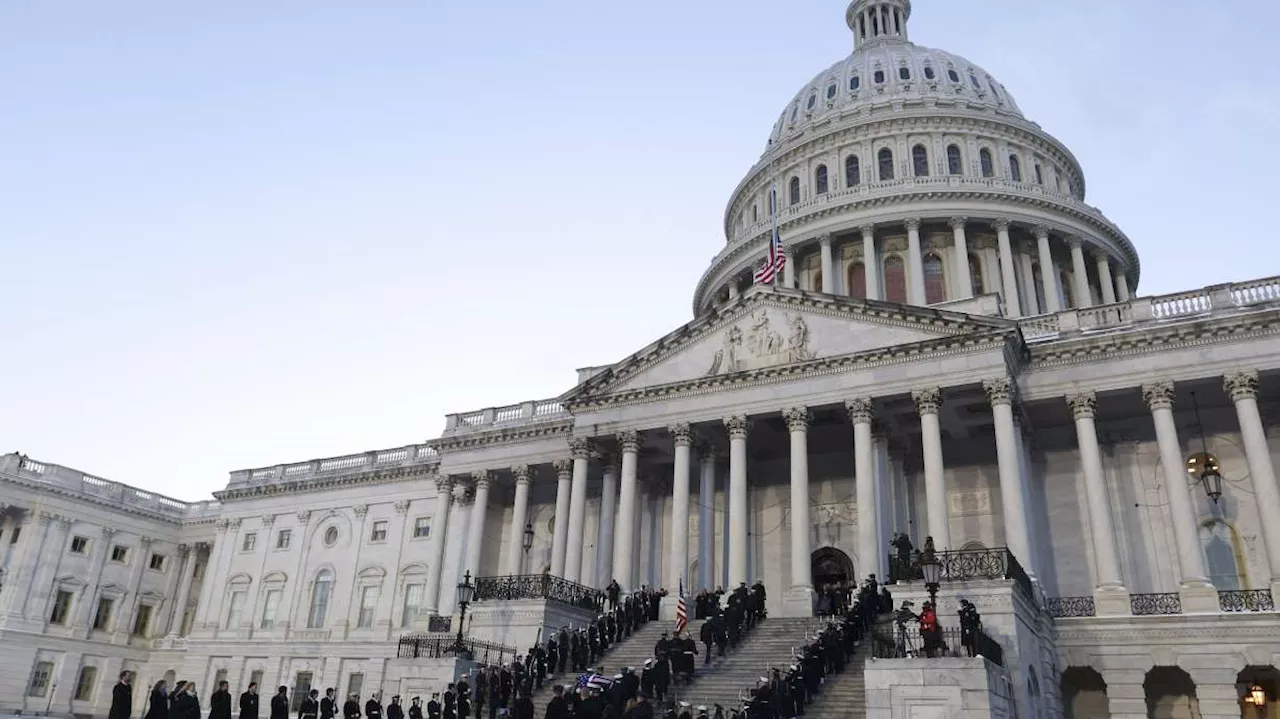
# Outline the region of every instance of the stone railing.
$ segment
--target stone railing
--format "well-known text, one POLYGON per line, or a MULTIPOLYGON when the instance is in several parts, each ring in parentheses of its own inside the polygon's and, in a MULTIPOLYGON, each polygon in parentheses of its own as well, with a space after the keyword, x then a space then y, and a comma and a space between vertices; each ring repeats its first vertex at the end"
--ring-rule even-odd
POLYGON ((107 501, 122 507, 139 509, 177 520, 196 520, 207 517, 215 517, 220 513, 221 505, 217 501, 186 502, 105 479, 63 466, 38 461, 19 454, 7 454, 0 457, 0 474, 5 474, 36 483, 71 491, 81 495, 107 501))
POLYGON ((530 401, 512 405, 446 415, 445 435, 562 419, 571 416, 558 400, 530 401))
POLYGON ((1153 593, 1131 594, 1130 599, 1132 615, 1137 616, 1166 615, 1176 615, 1182 613, 1181 599, 1177 591, 1168 593, 1153 593))
POLYGON ((1169 295, 1138 298, 1125 302, 1070 310, 1018 319, 1024 338, 1030 341, 1047 341, 1076 333, 1123 328, 1145 322, 1155 322, 1190 317, 1211 315, 1216 312, 1234 311, 1260 304, 1280 301, 1280 277, 1270 277, 1247 282, 1220 285, 1169 295))
POLYGON ((1276 610, 1270 589, 1258 589, 1256 590, 1223 590, 1218 592, 1220 611, 1225 612, 1271 612, 1276 610))
POLYGON ((1070 596, 1068 597, 1060 597, 1048 598, 1046 602, 1046 609, 1051 616, 1058 618, 1091 617, 1095 616, 1096 612, 1094 596, 1070 596))
POLYGON ((513 658, 518 654, 514 648, 502 644, 469 638, 463 638, 461 647, 458 645, 456 637, 449 634, 419 634, 402 636, 399 641, 397 657, 403 659, 438 659, 448 657, 454 657, 476 661, 486 664, 503 664, 505 658, 513 658))
POLYGON ((482 577, 476 579, 474 601, 496 600, 545 599, 596 612, 602 609, 604 601, 604 592, 547 574, 517 575, 482 577))
POLYGON ((293 482, 385 469, 439 464, 438 452, 427 445, 422 444, 307 461, 231 472, 228 489, 293 482))
MULTIPOLYGON (((1001 547, 989 549, 934 552, 934 557, 942 565, 940 581, 944 583, 948 582, 1001 579, 1010 580, 1024 592, 1027 598, 1035 598, 1030 578, 1009 549, 1001 547)), ((919 563, 920 557, 918 553, 912 557, 902 558, 896 555, 889 555, 890 580, 895 582, 902 581, 923 581, 923 572, 919 563)))

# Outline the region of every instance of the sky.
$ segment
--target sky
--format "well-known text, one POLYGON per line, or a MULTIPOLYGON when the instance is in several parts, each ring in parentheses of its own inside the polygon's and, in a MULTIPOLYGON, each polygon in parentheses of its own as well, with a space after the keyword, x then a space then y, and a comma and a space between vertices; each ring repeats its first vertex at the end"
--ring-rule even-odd
MULTIPOLYGON (((7 0, 0 3, 0 337, 0 452, 13 451, 183 499, 204 499, 225 485, 230 471, 423 442, 441 432, 445 414, 556 396, 571 388, 577 367, 612 363, 690 320, 693 286, 723 243, 723 214, 730 192, 761 153, 774 120, 803 84, 853 49, 842 0, 453 1, 433 0, 222 0, 218 2, 7 0)), ((1158 294, 1277 274, 1273 157, 1280 108, 1273 30, 1280 22, 1280 2, 1133 0, 1068 3, 1020 0, 913 0, 912 41, 968 57, 1005 84, 1025 113, 1072 149, 1086 171, 1088 199, 1127 233, 1143 257, 1139 294, 1158 294)))

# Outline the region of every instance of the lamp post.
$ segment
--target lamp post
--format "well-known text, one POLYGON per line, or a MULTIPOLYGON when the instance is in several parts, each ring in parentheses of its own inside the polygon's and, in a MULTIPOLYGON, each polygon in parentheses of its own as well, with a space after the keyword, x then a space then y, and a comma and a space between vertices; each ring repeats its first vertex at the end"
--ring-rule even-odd
POLYGON ((1198 404, 1195 393, 1190 392, 1197 424, 1197 428, 1202 442, 1202 448, 1199 477, 1198 478, 1209 498, 1217 505, 1222 493, 1222 478, 1218 470, 1217 464, 1207 450, 1207 442, 1201 421, 1198 404))
POLYGON ((1250 703, 1258 707, 1264 707, 1267 701, 1265 689, 1257 684, 1253 684, 1250 689, 1248 694, 1245 698, 1245 703, 1250 703))
POLYGON ((930 541, 920 556, 919 562, 926 588, 930 596, 930 601, 936 609, 936 597, 940 584, 942 565, 938 560, 930 541))
POLYGON ((457 602, 459 606, 460 614, 455 646, 455 654, 462 654, 465 650, 465 646, 463 642, 463 629, 466 611, 473 598, 475 589, 474 585, 470 582, 470 572, 467 571, 462 582, 457 585, 457 602))
POLYGON ((527 561, 528 555, 532 547, 534 539, 534 531, 531 523, 527 523, 523 535, 522 547, 527 561))

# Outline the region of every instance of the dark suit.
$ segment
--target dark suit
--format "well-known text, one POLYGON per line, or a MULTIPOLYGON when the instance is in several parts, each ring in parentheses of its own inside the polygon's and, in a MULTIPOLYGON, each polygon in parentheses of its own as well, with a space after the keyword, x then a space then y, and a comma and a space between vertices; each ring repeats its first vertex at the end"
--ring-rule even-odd
POLYGON ((113 689, 111 706, 109 712, 108 719, 130 719, 132 712, 132 691, 130 685, 123 682, 118 682, 113 689))
POLYGON ((209 719, 231 719, 231 697, 229 691, 223 690, 217 690, 210 696, 210 710, 209 719))
POLYGON ((239 704, 240 710, 239 719, 258 719, 259 713, 259 696, 255 693, 251 693, 247 691, 240 695, 239 704))
POLYGON ((549 701, 544 715, 544 719, 569 719, 569 709, 568 704, 563 696, 553 696, 551 700, 549 701))
POLYGON ((289 703, 287 697, 281 694, 277 694, 272 697, 270 704, 270 719, 289 719, 289 703))

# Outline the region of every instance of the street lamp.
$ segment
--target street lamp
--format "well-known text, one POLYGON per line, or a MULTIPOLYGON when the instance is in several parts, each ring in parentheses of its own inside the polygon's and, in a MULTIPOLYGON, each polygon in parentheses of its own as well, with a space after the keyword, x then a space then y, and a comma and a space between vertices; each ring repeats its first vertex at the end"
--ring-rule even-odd
POLYGON ((523 535, 523 541, 522 546, 525 553, 528 554, 532 547, 534 538, 534 531, 531 523, 527 523, 523 535))
POLYGON ((1266 702, 1266 692, 1259 684, 1253 684, 1250 689, 1249 694, 1245 697, 1245 701, 1259 707, 1265 706, 1266 702))
POLYGON ((465 646, 463 642, 463 627, 465 620, 466 609, 473 599, 475 588, 470 579, 470 572, 467 571, 462 582, 457 585, 457 602, 459 606, 460 614, 455 646, 455 654, 462 654, 465 650, 465 646))
POLYGON ((929 593, 931 602, 936 608, 936 597, 940 584, 942 565, 936 557, 934 550, 929 546, 920 555, 919 562, 926 588, 929 593))

